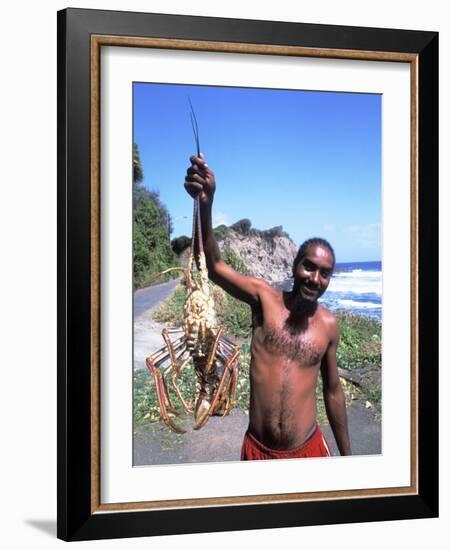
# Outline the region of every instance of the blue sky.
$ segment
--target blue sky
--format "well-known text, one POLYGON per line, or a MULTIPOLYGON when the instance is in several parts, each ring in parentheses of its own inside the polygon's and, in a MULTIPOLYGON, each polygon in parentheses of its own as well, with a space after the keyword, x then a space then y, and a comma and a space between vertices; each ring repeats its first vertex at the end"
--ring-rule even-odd
POLYGON ((381 260, 381 95, 306 91, 173 85, 134 83, 134 140, 138 146, 144 171, 144 184, 150 189, 158 190, 174 221, 173 237, 191 233, 192 200, 185 192, 183 185, 190 154, 195 153, 195 142, 190 121, 188 95, 194 106, 199 127, 201 149, 216 176, 217 184, 213 213, 213 224, 231 224, 242 218, 249 218, 255 228, 264 230, 281 224, 298 246, 306 237, 319 236, 328 239, 335 249, 338 262, 381 260))

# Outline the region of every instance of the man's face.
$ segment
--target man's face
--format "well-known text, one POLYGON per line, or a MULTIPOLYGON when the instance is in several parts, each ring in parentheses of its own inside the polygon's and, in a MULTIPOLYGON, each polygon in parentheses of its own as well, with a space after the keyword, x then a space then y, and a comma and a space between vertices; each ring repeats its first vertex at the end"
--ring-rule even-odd
POLYGON ((327 248, 320 245, 313 245, 309 247, 305 256, 299 263, 296 270, 294 280, 294 291, 304 300, 311 302, 315 302, 324 293, 328 286, 330 281, 333 269, 333 258, 331 253, 327 248))

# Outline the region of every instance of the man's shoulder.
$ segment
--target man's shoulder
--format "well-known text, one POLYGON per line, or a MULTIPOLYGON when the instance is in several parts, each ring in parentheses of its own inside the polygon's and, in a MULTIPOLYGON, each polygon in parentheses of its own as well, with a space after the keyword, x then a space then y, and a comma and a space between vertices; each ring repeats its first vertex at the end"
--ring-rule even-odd
POLYGON ((254 290, 260 304, 264 303, 269 304, 279 300, 282 295, 282 293, 276 289, 271 286, 268 282, 263 279, 257 277, 251 276, 246 276, 249 280, 251 279, 254 290))
POLYGON ((279 290, 273 287, 270 283, 263 279, 256 279, 260 288, 260 292, 262 292, 265 296, 270 297, 275 299, 277 298, 281 298, 283 294, 282 291, 279 290))
POLYGON ((330 330, 334 332, 339 331, 339 324, 336 315, 327 308, 319 304, 318 311, 321 319, 327 326, 330 330))

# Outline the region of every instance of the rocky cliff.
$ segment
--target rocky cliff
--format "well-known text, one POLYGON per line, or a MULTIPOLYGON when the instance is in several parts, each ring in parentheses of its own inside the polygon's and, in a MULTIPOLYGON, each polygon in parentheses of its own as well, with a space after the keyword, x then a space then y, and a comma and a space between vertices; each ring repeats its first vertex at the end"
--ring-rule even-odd
MULTIPOLYGON (((219 247, 223 256, 227 257, 227 252, 231 250, 240 258, 249 274, 266 280, 272 283, 282 281, 292 276, 292 265, 297 251, 296 246, 287 233, 279 226, 265 230, 252 229, 250 220, 243 219, 228 227, 223 225, 214 229, 219 247)), ((181 256, 181 260, 184 265, 188 252, 186 248, 191 240, 186 237, 180 237, 171 242, 175 252, 181 256)))

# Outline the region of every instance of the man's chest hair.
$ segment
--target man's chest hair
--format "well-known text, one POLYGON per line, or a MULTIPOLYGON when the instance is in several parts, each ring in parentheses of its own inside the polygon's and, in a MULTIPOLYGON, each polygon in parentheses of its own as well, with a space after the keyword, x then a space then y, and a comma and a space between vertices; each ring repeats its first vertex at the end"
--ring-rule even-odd
POLYGON ((327 332, 320 314, 316 314, 310 317, 293 318, 281 303, 267 302, 264 306, 253 309, 253 335, 268 352, 281 357, 285 357, 306 367, 317 365, 321 360, 328 346, 329 340, 327 332))
POLYGON ((323 339, 315 331, 309 330, 296 334, 286 328, 266 327, 262 329, 261 335, 263 338, 263 344, 268 351, 273 354, 286 357, 305 366, 314 366, 319 363, 326 349, 326 344, 323 339))

